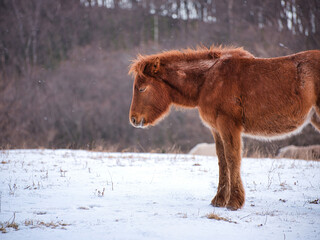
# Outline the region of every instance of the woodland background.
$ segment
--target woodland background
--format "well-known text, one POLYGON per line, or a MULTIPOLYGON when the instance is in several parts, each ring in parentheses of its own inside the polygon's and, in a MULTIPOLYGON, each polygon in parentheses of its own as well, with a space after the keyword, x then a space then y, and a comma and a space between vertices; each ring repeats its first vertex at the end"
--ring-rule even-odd
MULTIPOLYGON (((130 62, 138 53, 147 54, 177 48, 196 47, 199 43, 208 46, 215 44, 242 46, 258 57, 274 57, 293 53, 304 50, 320 48, 320 0, 198 0, 194 1, 186 0, 49 0, 0 0, 0 148, 80 148, 119 151, 129 151, 186 152, 198 142, 214 142, 210 132, 202 125, 196 110, 180 111, 173 110, 170 116, 157 126, 146 130, 135 129, 129 124, 128 115, 132 93, 132 79, 127 73, 130 62)), ((294 144, 301 146, 320 143, 320 135, 309 125, 298 135, 282 141, 267 142, 245 139, 246 155, 249 156, 258 151, 263 155, 274 155, 281 146, 294 144)))

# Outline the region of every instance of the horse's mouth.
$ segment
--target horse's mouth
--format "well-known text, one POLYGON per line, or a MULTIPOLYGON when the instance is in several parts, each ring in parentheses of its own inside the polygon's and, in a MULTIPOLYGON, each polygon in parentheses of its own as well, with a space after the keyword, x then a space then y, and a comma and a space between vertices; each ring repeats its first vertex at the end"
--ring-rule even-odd
POLYGON ((145 126, 145 121, 143 117, 140 122, 141 123, 139 123, 135 126, 138 128, 144 128, 145 126))

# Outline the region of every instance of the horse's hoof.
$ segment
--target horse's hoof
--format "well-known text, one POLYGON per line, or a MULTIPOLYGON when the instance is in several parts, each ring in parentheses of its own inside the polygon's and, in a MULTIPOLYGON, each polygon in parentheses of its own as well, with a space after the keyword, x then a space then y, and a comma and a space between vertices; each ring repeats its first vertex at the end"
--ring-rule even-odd
POLYGON ((212 206, 217 207, 225 207, 227 203, 227 202, 224 197, 216 195, 212 200, 211 203, 212 206))
POLYGON ((241 208, 242 207, 236 206, 232 206, 228 204, 226 207, 228 210, 235 211, 241 208))
POLYGON ((245 200, 240 198, 232 199, 232 197, 226 205, 227 209, 234 211, 239 209, 243 207, 245 200))

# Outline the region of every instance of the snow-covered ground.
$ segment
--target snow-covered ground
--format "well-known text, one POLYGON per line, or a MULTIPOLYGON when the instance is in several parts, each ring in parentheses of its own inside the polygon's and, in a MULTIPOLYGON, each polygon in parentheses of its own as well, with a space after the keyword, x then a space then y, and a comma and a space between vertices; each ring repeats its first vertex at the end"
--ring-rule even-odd
POLYGON ((242 159, 242 175, 246 191, 246 203, 243 209, 236 211, 213 207, 209 204, 215 193, 218 182, 218 169, 217 158, 184 155, 118 153, 110 153, 64 150, 12 150, 0 152, 0 178, 1 204, 0 221, 6 233, 0 233, 0 239, 165 239, 320 239, 320 203, 320 162, 282 159, 242 159), (9 224, 18 226, 18 230, 5 226, 9 224), (208 215, 217 218, 211 220, 208 215))

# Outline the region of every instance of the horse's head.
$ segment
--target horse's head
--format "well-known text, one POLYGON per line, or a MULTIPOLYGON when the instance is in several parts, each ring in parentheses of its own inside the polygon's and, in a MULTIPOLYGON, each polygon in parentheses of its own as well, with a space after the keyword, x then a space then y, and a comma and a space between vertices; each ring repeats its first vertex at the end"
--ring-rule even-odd
POLYGON ((171 99, 168 86, 159 78, 160 70, 160 62, 159 57, 151 60, 153 61, 143 62, 140 58, 140 61, 137 61, 132 65, 129 73, 133 73, 135 77, 133 88, 133 96, 130 110, 129 119, 131 123, 134 127, 143 128, 147 127, 151 125, 155 125, 158 121, 164 117, 169 110, 171 102, 171 99))

